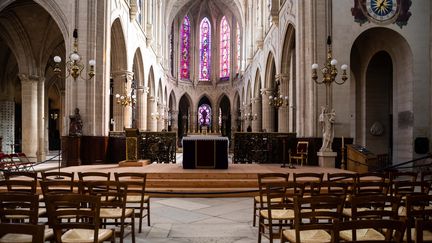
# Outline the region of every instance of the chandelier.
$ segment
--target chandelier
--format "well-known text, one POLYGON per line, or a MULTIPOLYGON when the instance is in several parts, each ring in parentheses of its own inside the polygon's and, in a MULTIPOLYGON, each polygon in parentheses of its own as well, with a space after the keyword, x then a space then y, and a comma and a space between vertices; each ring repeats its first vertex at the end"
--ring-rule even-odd
MULTIPOLYGON (((115 94, 117 104, 119 104, 123 106, 131 106, 133 107, 136 103, 136 96, 135 92, 136 86, 134 78, 132 78, 131 85, 131 90, 130 94, 127 94, 127 90, 125 86, 124 93, 122 94, 117 93, 116 96, 115 94)), ((127 84, 127 79, 125 81, 127 84)))
MULTIPOLYGON (((69 59, 65 64, 67 75, 63 78, 66 78, 70 76, 72 76, 75 81, 78 77, 80 77, 85 80, 87 80, 87 79, 82 77, 81 75, 82 71, 84 68, 84 64, 81 63, 81 57, 78 53, 78 33, 77 29, 74 29, 73 34, 74 41, 73 44, 73 52, 69 55, 69 59)), ((60 62, 62 61, 60 56, 54 56, 53 60, 55 61, 54 72, 59 77, 61 77, 60 72, 61 74, 60 62)), ((89 68, 88 75, 88 80, 93 78, 95 74, 94 67, 96 63, 94 59, 90 59, 88 63, 90 67, 89 68)))
POLYGON ((280 84, 280 83, 277 79, 275 86, 275 90, 274 90, 272 95, 269 96, 269 102, 270 106, 272 106, 277 109, 283 105, 285 103, 286 106, 288 106, 288 96, 283 96, 280 92, 279 88, 280 84))

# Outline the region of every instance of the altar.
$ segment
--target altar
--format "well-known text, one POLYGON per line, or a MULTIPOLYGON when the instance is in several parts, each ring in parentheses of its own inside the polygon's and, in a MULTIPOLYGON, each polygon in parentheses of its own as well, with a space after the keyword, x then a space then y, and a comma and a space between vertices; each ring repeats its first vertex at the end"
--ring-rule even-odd
POLYGON ((195 136, 191 136, 183 137, 182 141, 183 151, 183 169, 205 168, 226 169, 228 168, 228 155, 229 141, 227 137, 223 137, 206 135, 197 135, 195 136))

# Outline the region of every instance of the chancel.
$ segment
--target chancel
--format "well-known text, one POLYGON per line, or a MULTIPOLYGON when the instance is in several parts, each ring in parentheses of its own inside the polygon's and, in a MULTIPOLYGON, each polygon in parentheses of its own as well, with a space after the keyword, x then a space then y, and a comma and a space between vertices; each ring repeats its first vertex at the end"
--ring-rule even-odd
MULTIPOLYGON (((292 225, 280 225, 284 229, 270 236, 264 230, 273 226, 266 193, 276 193, 278 188, 295 189, 299 196, 317 191, 324 197, 324 186, 329 192, 334 183, 329 180, 341 172, 343 181, 360 182, 360 174, 369 173, 375 178, 397 172, 416 173, 417 192, 426 192, 431 162, 432 114, 432 36, 432 2, 425 0, 329 0, 323 1, 271 0, 1 0, 0 8, 0 191, 11 189, 1 184, 12 173, 51 171, 59 173, 57 177, 68 178, 64 173, 101 172, 114 182, 116 173, 139 173, 139 176, 127 176, 126 180, 140 179, 141 192, 125 196, 118 190, 119 205, 136 212, 123 218, 129 223, 139 222, 139 233, 128 234, 133 228, 126 225, 118 232, 92 230, 128 240, 200 242, 250 242, 267 235, 271 242, 275 236, 292 241, 295 222, 291 210, 285 219, 292 225), (295 176, 306 173, 322 179, 312 185, 290 184, 295 176), (259 181, 263 173, 289 181, 277 187, 259 181), (194 240, 181 234, 186 232, 193 232, 194 240), (222 229, 200 230, 201 225, 222 229), (229 205, 233 208, 216 208, 219 203, 229 205), (146 214, 148 225, 141 223, 146 214)), ((26 178, 39 194, 41 176, 14 175, 26 178)), ((383 181, 394 195, 398 183, 390 177, 383 181)), ((294 200, 294 195, 287 207, 301 206, 301 200, 294 200)), ((338 189, 349 194, 360 193, 351 187, 338 189)), ((412 217, 405 226, 415 228, 416 216, 412 217)), ((103 213, 107 201, 98 202, 94 201, 103 213)), ((407 208, 405 197, 400 191, 401 205, 407 208)), ((80 180, 72 176, 72 187, 80 180)), ((311 183, 313 176, 303 180, 311 183)))

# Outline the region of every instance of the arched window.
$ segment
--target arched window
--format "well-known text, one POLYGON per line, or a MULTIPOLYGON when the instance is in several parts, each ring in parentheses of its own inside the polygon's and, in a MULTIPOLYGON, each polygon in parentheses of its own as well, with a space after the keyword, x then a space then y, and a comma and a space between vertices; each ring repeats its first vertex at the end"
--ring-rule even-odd
POLYGON ((212 116, 211 111, 211 107, 207 104, 202 104, 198 109, 198 119, 200 127, 203 126, 211 127, 211 117, 212 116))
POLYGON ((220 78, 223 79, 229 79, 230 73, 230 28, 227 21, 226 16, 223 16, 221 21, 220 28, 221 26, 220 33, 220 78))
POLYGON ((208 18, 206 17, 204 18, 203 18, 200 24, 200 58, 199 75, 199 79, 203 81, 209 81, 210 79, 211 55, 211 25, 208 18))
POLYGON ((183 22, 181 26, 180 34, 181 42, 180 51, 181 55, 180 66, 180 78, 183 79, 190 79, 190 70, 189 66, 190 62, 190 51, 189 53, 190 47, 190 21, 188 16, 185 16, 183 22))
POLYGON ((240 30, 239 25, 237 22, 236 29, 236 61, 236 73, 239 74, 240 70, 240 51, 241 53, 240 46, 240 30))

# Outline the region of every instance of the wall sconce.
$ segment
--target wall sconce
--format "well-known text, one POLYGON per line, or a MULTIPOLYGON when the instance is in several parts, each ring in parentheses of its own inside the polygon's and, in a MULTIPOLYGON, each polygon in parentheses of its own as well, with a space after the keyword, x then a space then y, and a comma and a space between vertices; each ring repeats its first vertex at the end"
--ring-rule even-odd
POLYGON ((58 119, 58 113, 51 113, 50 116, 50 118, 54 120, 58 119))
POLYGON ((277 109, 283 105, 285 103, 286 106, 288 106, 288 96, 283 96, 280 92, 279 88, 280 82, 278 81, 276 81, 276 86, 274 92, 273 90, 273 95, 270 95, 269 98, 269 105, 272 106, 277 109))
POLYGON ((257 114, 253 114, 253 115, 250 113, 246 113, 244 118, 246 119, 244 120, 252 120, 250 121, 254 120, 257 120, 257 114))
MULTIPOLYGON (((75 81, 79 77, 80 77, 85 80, 87 80, 81 76, 82 71, 84 68, 84 64, 81 63, 81 57, 78 53, 78 33, 77 29, 74 29, 73 34, 74 41, 73 46, 73 52, 69 55, 69 59, 65 64, 67 75, 63 78, 66 78, 70 76, 72 76, 75 81)), ((53 72, 60 78, 61 78, 61 70, 60 66, 61 58, 60 56, 54 56, 53 60, 54 60, 55 64, 53 72)), ((94 59, 90 59, 88 63, 90 67, 89 69, 88 76, 89 76, 88 80, 89 80, 93 78, 95 74, 94 67, 96 63, 94 59)))
POLYGON ((155 120, 159 120, 161 118, 159 113, 157 112, 155 113, 151 113, 151 118, 155 120))

